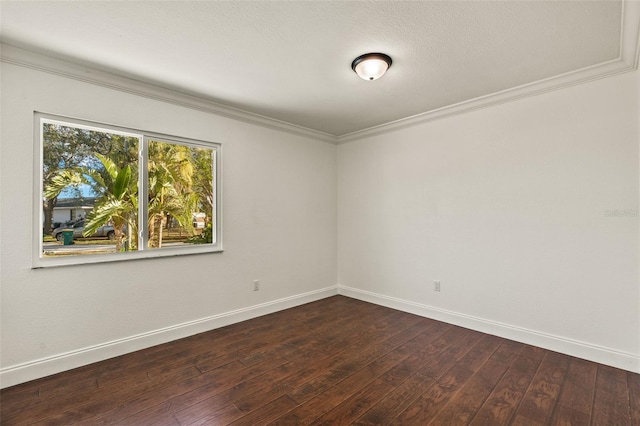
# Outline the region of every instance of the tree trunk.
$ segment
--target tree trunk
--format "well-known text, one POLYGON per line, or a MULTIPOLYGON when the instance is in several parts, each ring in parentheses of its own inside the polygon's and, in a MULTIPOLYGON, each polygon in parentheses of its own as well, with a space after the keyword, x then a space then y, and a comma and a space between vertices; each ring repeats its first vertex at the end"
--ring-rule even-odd
POLYGON ((160 248, 162 247, 163 232, 163 228, 165 220, 165 215, 166 214, 163 213, 159 214, 159 222, 158 239, 158 243, 157 247, 160 248))
POLYGON ((158 213, 153 215, 151 219, 149 225, 149 235, 148 244, 149 248, 160 248, 162 244, 162 239, 164 220, 164 213, 158 213))
POLYGON ((154 246, 155 232, 155 226, 156 219, 154 214, 150 219, 148 225, 148 234, 147 247, 149 248, 153 248, 154 246))
POLYGON ((134 228, 132 227, 130 222, 128 220, 127 225, 127 234, 128 238, 127 243, 127 251, 137 250, 137 246, 138 236, 136 232, 134 232, 134 228))
POLYGON ((123 232, 122 231, 121 227, 114 227, 115 238, 116 244, 116 252, 120 252, 122 249, 125 236, 123 232))
POLYGON ((57 203, 57 196, 56 198, 50 199, 43 201, 44 220, 43 227, 43 236, 51 233, 53 229, 53 224, 52 220, 53 216, 53 210, 57 203))

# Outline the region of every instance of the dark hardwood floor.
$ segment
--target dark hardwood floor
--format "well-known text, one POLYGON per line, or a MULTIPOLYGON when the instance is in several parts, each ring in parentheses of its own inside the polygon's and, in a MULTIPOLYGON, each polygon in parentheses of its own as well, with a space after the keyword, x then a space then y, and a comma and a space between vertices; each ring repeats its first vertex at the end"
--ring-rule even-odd
POLYGON ((301 425, 383 425, 640 425, 640 375, 344 297, 338 296, 330 298, 5 389, 0 394, 2 426, 38 424, 131 425, 301 425))

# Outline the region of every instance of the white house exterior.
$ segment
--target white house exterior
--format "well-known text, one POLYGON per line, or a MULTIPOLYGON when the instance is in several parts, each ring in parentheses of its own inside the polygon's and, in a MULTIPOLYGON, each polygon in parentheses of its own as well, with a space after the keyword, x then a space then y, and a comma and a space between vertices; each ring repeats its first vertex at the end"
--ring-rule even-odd
POLYGON ((70 221, 75 221, 86 217, 89 212, 93 209, 95 202, 95 198, 76 198, 72 199, 59 199, 56 206, 53 210, 52 223, 64 223, 70 221))

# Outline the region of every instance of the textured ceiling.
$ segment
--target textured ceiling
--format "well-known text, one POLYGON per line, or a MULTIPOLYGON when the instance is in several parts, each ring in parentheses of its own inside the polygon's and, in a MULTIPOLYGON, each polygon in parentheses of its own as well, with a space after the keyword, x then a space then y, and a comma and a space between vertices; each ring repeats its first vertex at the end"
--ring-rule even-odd
POLYGON ((131 1, 105 2, 87 1, 62 2, 1 2, 1 41, 203 97, 216 102, 319 131, 339 136, 598 64, 620 57, 622 3, 618 1, 514 1, 510 2, 398 1, 353 2, 207 1, 131 1), (381 51, 393 57, 393 66, 382 79, 372 82, 361 80, 349 68, 354 57, 370 51, 381 51))

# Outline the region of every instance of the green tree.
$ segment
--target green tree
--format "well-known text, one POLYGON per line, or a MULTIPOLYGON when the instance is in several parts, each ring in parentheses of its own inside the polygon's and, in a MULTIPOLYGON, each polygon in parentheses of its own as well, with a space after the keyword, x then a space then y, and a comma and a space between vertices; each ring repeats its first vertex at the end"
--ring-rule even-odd
POLYGON ((97 196, 94 208, 86 217, 83 234, 86 236, 94 234, 98 228, 111 222, 114 228, 117 252, 122 250, 128 233, 134 238, 129 243, 137 246, 137 224, 136 215, 138 207, 137 195, 138 193, 136 168, 128 164, 120 167, 111 159, 99 153, 95 153, 95 157, 99 162, 101 168, 79 167, 59 171, 45 190, 45 197, 50 198, 56 197, 65 189, 82 185, 88 185, 97 196))
MULTIPOLYGON (((93 152, 88 145, 84 134, 78 132, 77 129, 50 123, 44 123, 43 128, 43 188, 49 186, 60 171, 77 167, 82 163, 85 158, 93 152)), ((44 233, 51 232, 53 211, 57 204, 58 198, 58 193, 54 196, 45 196, 43 199, 44 225, 44 233)))
POLYGON ((148 190, 149 201, 148 208, 148 225, 149 247, 158 248, 162 247, 164 229, 168 215, 173 216, 186 229, 193 233, 193 214, 197 205, 197 197, 192 190, 194 174, 193 162, 190 148, 185 146, 155 141, 151 141, 149 145, 148 166, 148 179, 149 183, 148 190))
POLYGON ((194 177, 193 190, 197 197, 198 206, 199 210, 207 214, 207 218, 211 220, 213 213, 212 209, 214 201, 213 170, 213 151, 209 149, 199 148, 192 148, 192 159, 194 167, 194 177))
POLYGON ((214 200, 213 171, 213 150, 204 148, 192 148, 191 152, 191 156, 194 167, 193 191, 196 197, 197 211, 205 213, 206 217, 205 228, 203 232, 196 241, 200 243, 211 243, 213 239, 212 227, 213 223, 213 206, 214 200))
POLYGON ((91 235, 96 232, 99 227, 111 222, 114 228, 116 243, 116 250, 120 251, 123 247, 128 234, 131 238, 129 244, 137 247, 137 223, 136 216, 138 209, 138 194, 137 173, 133 174, 131 165, 127 164, 120 168, 114 161, 100 154, 96 154, 106 171, 106 175, 94 172, 89 178, 93 184, 92 189, 100 193, 93 210, 86 216, 84 235, 91 235))
MULTIPOLYGON (((122 168, 126 164, 134 164, 137 160, 137 138, 66 126, 54 123, 44 122, 42 130, 43 134, 43 188, 49 187, 57 176, 65 171, 80 168, 100 167, 94 154, 98 153, 109 157, 122 168)), ((50 194, 43 197, 44 227, 44 233, 50 232, 52 225, 53 210, 56 206, 60 193, 56 193, 54 197, 50 194)), ((73 195, 77 198, 81 198, 82 194, 76 185, 67 189, 68 195, 73 195)))

